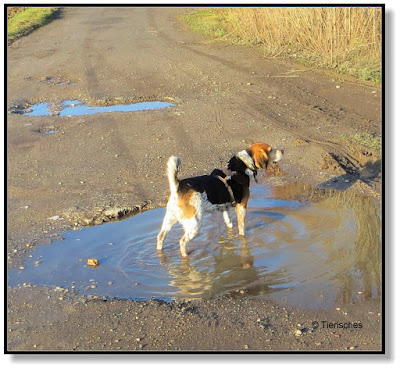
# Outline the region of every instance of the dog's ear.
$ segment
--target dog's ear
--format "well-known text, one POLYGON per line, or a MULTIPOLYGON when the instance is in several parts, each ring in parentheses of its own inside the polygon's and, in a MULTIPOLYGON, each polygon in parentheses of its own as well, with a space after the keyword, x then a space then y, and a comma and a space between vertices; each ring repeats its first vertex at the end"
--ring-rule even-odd
POLYGON ((261 143, 256 143, 252 145, 251 145, 249 149, 253 158, 255 164, 258 169, 265 169, 267 168, 268 160, 268 155, 272 148, 272 147, 267 144, 261 143))

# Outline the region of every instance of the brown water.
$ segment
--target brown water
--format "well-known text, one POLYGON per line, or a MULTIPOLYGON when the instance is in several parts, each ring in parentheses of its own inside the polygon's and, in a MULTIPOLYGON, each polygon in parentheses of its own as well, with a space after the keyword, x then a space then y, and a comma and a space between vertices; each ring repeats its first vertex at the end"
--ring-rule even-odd
POLYGON ((209 298, 227 294, 239 297, 269 298, 284 304, 313 308, 329 308, 362 299, 379 298, 381 289, 381 219, 372 200, 355 194, 313 188, 295 183, 288 186, 269 188, 263 185, 252 185, 246 224, 246 237, 238 237, 236 228, 231 235, 227 233, 221 213, 206 214, 201 232, 187 247, 189 254, 187 261, 181 259, 178 242, 182 232, 180 225, 176 225, 168 235, 161 256, 155 249, 156 238, 165 212, 164 208, 150 210, 121 221, 66 232, 62 235, 65 239, 46 246, 38 246, 28 259, 23 270, 17 269, 9 270, 9 286, 15 286, 23 283, 58 286, 87 295, 136 299, 157 298, 167 300, 178 298, 190 299, 200 297, 209 298), (91 268, 86 265, 87 258, 97 258, 101 264, 96 268, 91 268))

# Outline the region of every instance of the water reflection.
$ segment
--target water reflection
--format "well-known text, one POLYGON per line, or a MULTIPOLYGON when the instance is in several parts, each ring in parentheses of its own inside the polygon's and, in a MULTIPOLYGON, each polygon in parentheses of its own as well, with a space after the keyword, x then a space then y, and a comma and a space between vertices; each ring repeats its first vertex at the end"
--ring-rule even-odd
POLYGON ((151 101, 129 104, 122 104, 103 106, 89 106, 78 100, 66 100, 59 104, 47 102, 35 104, 29 108, 24 110, 24 109, 15 110, 14 112, 27 116, 50 116, 54 115, 61 116, 75 116, 90 115, 109 112, 128 112, 158 109, 174 106, 174 104, 160 101, 151 101))
MULTIPOLYGON (((278 198, 292 198, 310 201, 329 212, 340 210, 343 216, 336 218, 336 222, 331 222, 330 225, 334 226, 337 233, 343 233, 344 242, 349 234, 354 234, 351 247, 335 247, 331 239, 326 239, 325 248, 328 264, 339 264, 332 271, 331 279, 335 287, 335 304, 340 305, 355 301, 362 298, 366 300, 381 296, 382 286, 382 234, 381 209, 373 198, 359 195, 353 192, 328 189, 319 189, 303 184, 294 183, 284 186, 272 188, 272 194, 278 198)), ((321 232, 326 230, 326 223, 316 223, 302 214, 302 218, 309 233, 317 227, 321 228, 321 232)))

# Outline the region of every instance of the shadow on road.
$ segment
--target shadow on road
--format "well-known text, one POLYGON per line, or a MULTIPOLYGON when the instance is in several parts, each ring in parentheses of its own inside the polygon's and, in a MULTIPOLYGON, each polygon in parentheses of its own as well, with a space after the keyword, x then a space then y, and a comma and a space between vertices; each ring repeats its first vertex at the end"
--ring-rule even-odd
POLYGON ((369 161, 361 168, 353 168, 351 172, 347 172, 344 174, 334 178, 332 178, 324 182, 319 185, 320 188, 328 188, 340 190, 346 190, 359 180, 369 185, 376 179, 377 179, 382 170, 382 164, 381 159, 374 161, 369 161))

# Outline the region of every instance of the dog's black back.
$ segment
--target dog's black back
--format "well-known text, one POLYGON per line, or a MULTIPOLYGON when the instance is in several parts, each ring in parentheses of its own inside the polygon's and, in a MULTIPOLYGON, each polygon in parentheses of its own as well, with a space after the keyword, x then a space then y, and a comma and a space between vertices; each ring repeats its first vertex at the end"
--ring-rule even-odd
MULTIPOLYGON (((213 204, 223 204, 232 202, 232 200, 226 185, 217 177, 226 178, 227 174, 223 171, 219 169, 214 169, 210 175, 204 175, 183 179, 179 181, 178 194, 182 195, 193 190, 201 193, 205 193, 209 202, 213 204)), ((232 157, 227 166, 228 170, 228 174, 232 177, 227 180, 227 184, 231 187, 236 203, 240 203, 248 190, 250 182, 249 176, 244 171, 248 168, 241 160, 236 157, 232 157)))

